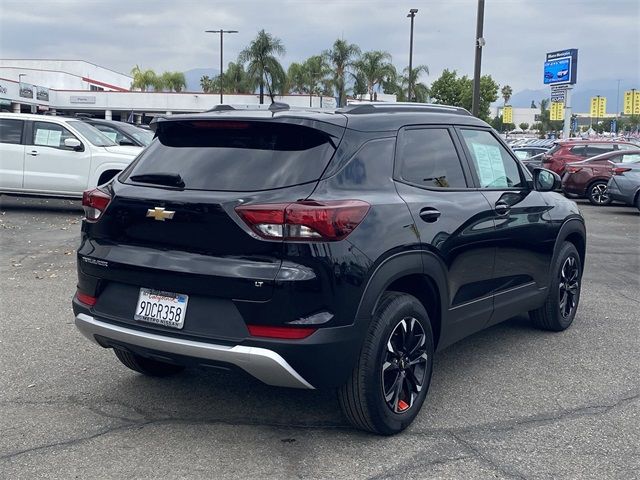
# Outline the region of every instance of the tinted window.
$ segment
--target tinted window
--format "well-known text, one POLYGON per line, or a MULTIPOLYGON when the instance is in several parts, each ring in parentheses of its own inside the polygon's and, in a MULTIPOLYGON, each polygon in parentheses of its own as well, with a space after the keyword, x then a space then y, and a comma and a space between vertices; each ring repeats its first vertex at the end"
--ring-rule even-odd
POLYGON ((477 174, 482 188, 518 188, 523 186, 519 168, 515 160, 511 157, 507 151, 490 132, 478 130, 468 130, 461 130, 463 138, 471 155, 472 160, 472 164, 477 174))
POLYGON ((621 150, 634 150, 638 148, 639 147, 631 145, 625 144, 618 144, 618 149, 621 150))
POLYGON ((586 156, 586 148, 588 148, 584 145, 579 145, 581 146, 576 146, 569 149, 570 153, 574 155, 582 156, 586 156))
POLYGON ((594 156, 613 151, 615 146, 612 144, 591 144, 586 147, 586 156, 590 157, 594 156))
POLYGON ((8 119, 0 119, 0 143, 19 144, 21 143, 21 140, 24 122, 20 120, 8 119))
POLYGON ((92 125, 97 129, 106 136, 112 141, 119 144, 121 140, 127 138, 123 134, 119 132, 115 129, 111 127, 104 125, 96 124, 98 125, 92 125))
POLYGON ((401 178, 414 184, 430 187, 453 188, 463 188, 467 186, 458 155, 456 151, 451 137, 447 129, 437 129, 415 129, 405 130, 402 136, 402 142, 400 149, 401 168, 400 173, 401 178))
POLYGON ((202 190, 252 191, 279 188, 313 181, 319 178, 333 155, 335 148, 330 137, 321 131, 304 126, 280 123, 224 121, 210 121, 168 122, 160 126, 157 138, 144 152, 130 171, 129 176, 157 173, 179 174, 183 180, 187 189, 202 190))
POLYGON ((64 140, 68 138, 76 138, 69 130, 58 124, 46 122, 39 122, 34 122, 32 144, 39 146, 45 146, 69 150, 73 150, 73 148, 64 146, 64 140))

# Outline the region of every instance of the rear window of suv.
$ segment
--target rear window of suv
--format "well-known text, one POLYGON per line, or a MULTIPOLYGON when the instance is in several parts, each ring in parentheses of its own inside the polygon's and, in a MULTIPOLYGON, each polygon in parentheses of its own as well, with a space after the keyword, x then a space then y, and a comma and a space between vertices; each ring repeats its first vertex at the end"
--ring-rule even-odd
POLYGON ((157 138, 143 153, 127 173, 127 183, 133 183, 130 178, 137 175, 164 174, 180 175, 187 190, 252 191, 280 188, 318 180, 337 149, 331 136, 319 130, 301 125, 280 123, 241 121, 199 120, 195 121, 173 121, 160 125, 157 138))

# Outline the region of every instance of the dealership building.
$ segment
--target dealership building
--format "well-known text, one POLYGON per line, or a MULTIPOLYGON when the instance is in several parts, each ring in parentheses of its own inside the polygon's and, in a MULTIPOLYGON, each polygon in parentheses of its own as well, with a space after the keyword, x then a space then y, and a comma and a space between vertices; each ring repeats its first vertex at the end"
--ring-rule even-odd
MULTIPOLYGON (((89 114, 96 117, 123 121, 133 119, 138 123, 160 114, 201 112, 220 104, 220 93, 184 92, 153 92, 131 91, 132 77, 82 60, 17 59, 0 59, 0 107, 5 111, 29 113, 42 113, 64 115, 89 114)), ((324 108, 335 108, 336 102, 333 97, 326 97, 302 95, 286 95, 275 99, 293 106, 324 108)), ((249 106, 260 102, 258 94, 240 95, 230 95, 224 94, 224 104, 249 106)), ((381 95, 379 100, 395 101, 395 96, 381 95)))

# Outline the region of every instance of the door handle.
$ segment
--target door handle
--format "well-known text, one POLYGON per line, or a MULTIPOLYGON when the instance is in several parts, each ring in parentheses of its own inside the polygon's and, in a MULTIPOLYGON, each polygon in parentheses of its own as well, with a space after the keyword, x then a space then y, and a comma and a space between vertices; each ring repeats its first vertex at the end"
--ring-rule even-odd
POLYGON ((422 220, 428 223, 432 223, 438 220, 442 212, 434 208, 426 207, 421 209, 419 215, 422 220))
POLYGON ((509 204, 503 201, 499 201, 495 203, 494 209, 497 215, 504 215, 508 214, 511 208, 509 204))
POLYGON ((39 155, 38 151, 33 150, 30 152, 28 152, 28 155, 35 156, 39 155))

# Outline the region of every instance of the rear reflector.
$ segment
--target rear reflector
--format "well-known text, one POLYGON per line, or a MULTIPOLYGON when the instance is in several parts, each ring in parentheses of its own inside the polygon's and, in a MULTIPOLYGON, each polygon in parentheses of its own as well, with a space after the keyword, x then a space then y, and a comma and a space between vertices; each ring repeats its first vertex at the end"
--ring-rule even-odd
POLYGON ((234 208, 238 214, 252 230, 263 238, 272 239, 330 241, 343 240, 363 221, 371 206, 366 202, 358 200, 314 201, 307 200, 293 203, 252 205, 244 205, 234 208))
POLYGON ((97 303, 97 298, 84 293, 78 290, 76 294, 76 297, 79 302, 84 304, 88 306, 93 306, 97 303))
POLYGON ((288 339, 302 339, 308 337, 318 329, 312 328, 306 327, 304 328, 288 327, 266 326, 254 325, 247 325, 248 329, 251 336, 258 337, 288 339))
POLYGON ((623 175, 624 173, 632 170, 632 168, 626 167, 617 167, 613 169, 613 175, 623 175))
POLYGON ((83 192, 82 205, 85 212, 85 219, 90 222, 95 222, 98 220, 109 204, 111 200, 111 196, 103 190, 97 189, 89 190, 83 192))

